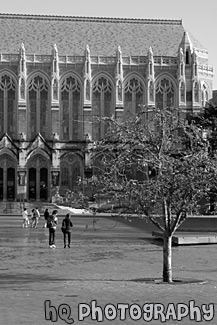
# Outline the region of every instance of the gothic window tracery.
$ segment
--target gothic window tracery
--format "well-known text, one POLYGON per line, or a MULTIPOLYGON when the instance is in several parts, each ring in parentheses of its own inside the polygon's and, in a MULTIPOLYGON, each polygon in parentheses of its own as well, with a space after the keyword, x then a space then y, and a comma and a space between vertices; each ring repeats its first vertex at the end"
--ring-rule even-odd
POLYGON ((63 140, 77 140, 81 137, 81 133, 78 132, 81 130, 82 121, 81 112, 81 87, 79 81, 74 76, 69 76, 62 81, 61 86, 61 119, 62 123, 61 128, 61 136, 63 140))
POLYGON ((49 124, 48 100, 48 84, 46 80, 43 76, 38 75, 36 76, 30 80, 28 87, 29 103, 29 115, 30 129, 29 133, 31 138, 34 138, 36 134, 40 132, 45 138, 49 136, 48 132, 47 127, 49 124))
POLYGON ((169 108, 173 108, 175 104, 175 90, 173 84, 170 79, 166 78, 164 78, 157 82, 156 89, 156 107, 159 108, 164 109, 169 108))
POLYGON ((124 111, 125 119, 126 119, 132 115, 137 113, 141 110, 141 106, 140 105, 144 104, 144 88, 141 81, 134 77, 128 80, 125 85, 124 90, 124 111))
POLYGON ((75 190, 78 185, 78 179, 81 178, 82 174, 82 164, 79 158, 75 155, 70 155, 64 158, 63 158, 60 164, 60 177, 61 181, 60 183, 62 187, 68 190, 75 190))
POLYGON ((108 124, 107 122, 102 120, 103 117, 110 117, 112 114, 112 90, 113 90, 111 82, 105 77, 100 77, 94 82, 93 87, 93 140, 98 140, 105 135, 108 129, 108 124))
POLYGON ((15 104, 16 98, 16 85, 14 79, 10 76, 6 74, 5 74, 0 77, 0 134, 7 132, 12 138, 16 136, 16 102, 15 104))

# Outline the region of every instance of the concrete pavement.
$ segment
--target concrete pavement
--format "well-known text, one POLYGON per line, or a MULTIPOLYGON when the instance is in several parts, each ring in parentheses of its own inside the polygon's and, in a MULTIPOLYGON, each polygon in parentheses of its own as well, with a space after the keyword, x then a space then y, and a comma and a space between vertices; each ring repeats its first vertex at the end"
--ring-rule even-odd
POLYGON ((173 285, 163 284, 157 281, 161 278, 162 270, 162 248, 161 241, 156 241, 151 237, 152 226, 145 224, 132 228, 132 221, 115 218, 98 218, 94 221, 91 216, 74 216, 72 220, 74 225, 72 235, 72 244, 70 249, 63 249, 63 237, 59 226, 57 230, 57 249, 49 249, 48 244, 48 230, 43 228, 44 220, 40 220, 38 229, 24 229, 20 227, 23 218, 13 216, 9 218, 5 216, 0 218, 0 250, 1 254, 0 275, 0 324, 9 325, 27 325, 64 324, 69 323, 89 325, 98 323, 94 316, 103 317, 102 324, 162 324, 163 315, 168 318, 164 323, 173 324, 183 324, 188 325, 200 322, 200 316, 204 323, 217 325, 217 316, 213 315, 213 319, 207 320, 203 317, 209 318, 209 314, 202 313, 204 304, 213 305, 217 309, 217 262, 216 245, 173 247, 173 276, 177 279, 185 279, 186 282, 173 285), (178 315, 172 308, 172 302, 175 306, 189 306, 194 303, 194 307, 201 308, 193 310, 192 321, 189 315, 183 316, 181 320, 177 320, 178 315), (156 308, 155 312, 157 319, 148 320, 149 313, 144 313, 152 306, 156 308), (194 279, 202 281, 194 283, 187 282, 194 279), (164 305, 164 315, 161 309, 164 305), (123 308, 127 311, 125 316, 123 308))

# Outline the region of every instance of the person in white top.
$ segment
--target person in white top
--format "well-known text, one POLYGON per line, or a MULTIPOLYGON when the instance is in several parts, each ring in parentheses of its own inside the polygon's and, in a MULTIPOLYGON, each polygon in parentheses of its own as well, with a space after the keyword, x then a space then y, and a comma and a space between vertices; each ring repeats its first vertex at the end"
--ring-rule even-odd
POLYGON ((26 227, 27 228, 29 224, 28 212, 26 208, 25 207, 23 213, 22 211, 23 220, 22 227, 25 228, 26 227))
POLYGON ((40 216, 40 214, 38 210, 38 207, 36 207, 36 208, 32 210, 33 215, 32 218, 32 226, 33 228, 37 228, 38 223, 40 216))

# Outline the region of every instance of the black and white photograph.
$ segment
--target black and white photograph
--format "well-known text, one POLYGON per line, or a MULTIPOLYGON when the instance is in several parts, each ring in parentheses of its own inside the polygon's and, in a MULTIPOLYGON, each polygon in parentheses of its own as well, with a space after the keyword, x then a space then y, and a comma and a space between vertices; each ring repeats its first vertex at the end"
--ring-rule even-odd
POLYGON ((2 1, 0 7, 0 325, 96 324, 111 325, 205 324, 217 325, 217 82, 216 1, 156 0, 115 1, 83 0, 41 1, 14 0, 10 2, 2 1))

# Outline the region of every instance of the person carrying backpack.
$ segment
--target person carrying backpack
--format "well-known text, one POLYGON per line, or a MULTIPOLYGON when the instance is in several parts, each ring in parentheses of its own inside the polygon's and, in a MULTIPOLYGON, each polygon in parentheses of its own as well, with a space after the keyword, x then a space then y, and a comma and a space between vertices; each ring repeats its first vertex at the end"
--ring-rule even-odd
POLYGON ((57 210, 53 210, 52 215, 49 216, 47 220, 47 227, 49 230, 49 246, 50 248, 54 248, 56 247, 55 244, 55 234, 57 226, 58 220, 57 215, 58 211, 57 210))
POLYGON ((61 229, 63 233, 64 239, 64 248, 66 248, 66 235, 68 238, 68 246, 70 249, 71 237, 71 230, 73 226, 73 225, 70 219, 70 215, 68 212, 62 222, 62 226, 61 229))

